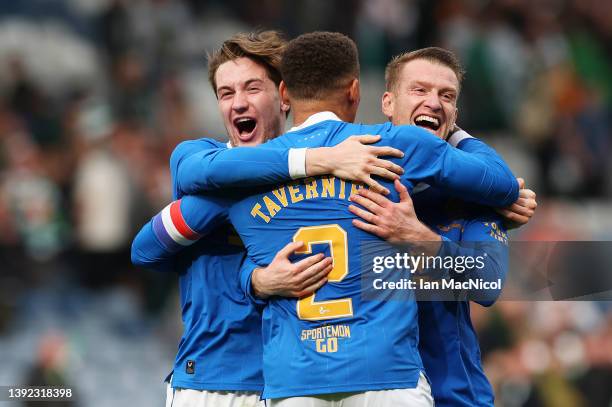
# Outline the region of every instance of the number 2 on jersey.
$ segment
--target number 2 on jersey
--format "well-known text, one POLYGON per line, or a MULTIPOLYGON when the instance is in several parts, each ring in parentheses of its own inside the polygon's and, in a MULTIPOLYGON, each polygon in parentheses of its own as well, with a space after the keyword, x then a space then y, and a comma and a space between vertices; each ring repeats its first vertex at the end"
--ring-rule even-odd
MULTIPOLYGON (((298 254, 312 254, 312 244, 328 244, 330 247, 330 252, 333 262, 333 266, 332 270, 328 276, 328 282, 339 282, 347 276, 348 272, 348 257, 347 236, 346 231, 336 224, 326 225, 304 227, 300 228, 293 237, 293 241, 300 241, 304 242, 304 249, 296 252, 298 254)), ((297 300, 297 314, 300 319, 314 321, 331 319, 345 317, 353 316, 352 302, 351 298, 345 298, 333 300, 315 301, 315 294, 297 300)))

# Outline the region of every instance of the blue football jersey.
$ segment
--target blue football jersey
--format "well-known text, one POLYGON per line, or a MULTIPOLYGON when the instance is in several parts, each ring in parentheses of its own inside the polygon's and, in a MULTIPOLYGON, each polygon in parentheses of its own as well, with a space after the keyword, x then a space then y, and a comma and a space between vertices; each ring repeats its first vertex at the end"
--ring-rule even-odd
MULTIPOLYGON (((302 395, 415 387, 423 367, 418 350, 417 310, 415 301, 365 301, 361 299, 360 263, 361 245, 367 242, 378 242, 377 238, 352 226, 354 216, 348 211, 349 197, 360 186, 328 176, 307 179, 253 192, 252 196, 240 200, 230 208, 230 219, 241 237, 253 262, 262 265, 269 264, 277 252, 291 241, 303 241, 306 246, 303 255, 323 250, 333 257, 334 266, 327 283, 313 295, 300 299, 272 298, 264 310, 263 323, 265 398, 289 397, 302 395)), ((404 168, 403 182, 410 190, 417 181, 441 186, 457 194, 465 194, 473 200, 494 205, 506 205, 515 200, 518 193, 516 181, 509 170, 457 150, 424 130, 414 126, 364 125, 328 120, 287 134, 269 142, 263 146, 293 148, 335 145, 353 134, 380 134, 380 145, 390 145, 405 152, 404 158, 393 160, 404 168)), ((391 192, 391 199, 397 200, 397 194, 390 183, 384 182, 391 192)))
MULTIPOLYGON (((200 196, 185 196, 183 194, 232 184, 236 180, 223 178, 227 171, 219 173, 215 168, 220 165, 235 165, 235 160, 241 160, 245 149, 238 149, 230 155, 231 163, 219 154, 227 150, 226 144, 209 139, 200 139, 181 143, 171 157, 174 198, 185 197, 170 204, 144 226, 135 238, 132 247, 132 260, 134 264, 159 270, 178 273, 181 311, 184 330, 173 367, 172 386, 176 388, 228 391, 261 391, 263 387, 261 325, 261 308, 255 305, 244 293, 239 284, 239 271, 246 254, 240 239, 227 221, 227 202, 221 198, 200 196)), ((260 150, 249 149, 249 160, 240 166, 242 173, 233 175, 254 183, 269 179, 290 179, 287 169, 287 151, 260 150), (275 163, 263 167, 261 163, 275 163), (256 175, 253 166, 259 170, 256 175)))
MULTIPOLYGON (((419 348, 425 369, 429 377, 436 406, 483 406, 492 407, 494 403, 494 396, 492 388, 482 369, 478 338, 471 322, 469 301, 418 301, 419 336, 419 348)), ((434 188, 430 188, 413 196, 413 201, 418 218, 446 240, 445 246, 452 242, 458 242, 456 250, 472 251, 473 242, 484 242, 486 246, 485 268, 476 275, 465 276, 469 278, 481 278, 486 281, 505 280, 508 262, 507 235, 500 217, 488 208, 476 207, 452 200, 445 194, 434 188)), ((480 293, 476 293, 475 298, 487 297, 487 301, 476 301, 486 306, 490 305, 502 290, 498 290, 494 293, 484 296, 480 293)))

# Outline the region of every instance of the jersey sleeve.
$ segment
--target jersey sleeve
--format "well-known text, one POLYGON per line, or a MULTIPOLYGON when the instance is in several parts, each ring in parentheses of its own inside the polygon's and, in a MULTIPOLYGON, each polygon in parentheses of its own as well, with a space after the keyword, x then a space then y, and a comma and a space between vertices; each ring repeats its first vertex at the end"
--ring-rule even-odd
POLYGON ((503 170, 509 168, 503 159, 497 152, 497 151, 478 138, 473 137, 463 130, 456 132, 449 138, 448 143, 453 146, 461 150, 490 161, 503 170))
POLYGON ((409 181, 421 181, 437 186, 451 194, 464 200, 490 206, 501 207, 511 205, 518 198, 518 182, 507 165, 497 154, 477 153, 470 153, 457 149, 426 131, 414 126, 396 126, 396 130, 406 153, 404 159, 405 178, 409 181))
POLYGON ((177 146, 170 159, 171 171, 175 193, 177 198, 183 195, 195 194, 210 190, 225 188, 247 187, 280 183, 304 176, 305 160, 304 150, 272 146, 242 147, 229 148, 209 143, 201 143, 197 144, 186 142, 177 146))
POLYGON ((240 285, 246 297, 256 304, 261 305, 265 305, 267 301, 257 298, 253 293, 251 282, 252 280, 252 275, 255 269, 259 267, 256 263, 252 261, 248 255, 247 255, 241 267, 239 274, 240 281, 240 285))
POLYGON ((140 266, 160 271, 172 271, 175 255, 185 248, 195 243, 202 237, 227 220, 227 203, 221 198, 198 196, 186 196, 169 204, 149 221, 139 232, 134 239, 131 249, 131 260, 134 265, 140 266))
MULTIPOLYGON (((506 230, 500 218, 493 214, 472 218, 464 224, 461 241, 455 242, 443 237, 443 241, 438 255, 443 257, 450 256, 456 259, 461 258, 469 258, 476 259, 474 266, 463 270, 449 270, 448 276, 462 280, 470 279, 491 282, 501 281, 503 287, 508 269, 508 240, 506 230)), ((491 306, 501 294, 501 286, 497 289, 471 289, 467 294, 467 299, 472 300, 484 306, 491 306)))

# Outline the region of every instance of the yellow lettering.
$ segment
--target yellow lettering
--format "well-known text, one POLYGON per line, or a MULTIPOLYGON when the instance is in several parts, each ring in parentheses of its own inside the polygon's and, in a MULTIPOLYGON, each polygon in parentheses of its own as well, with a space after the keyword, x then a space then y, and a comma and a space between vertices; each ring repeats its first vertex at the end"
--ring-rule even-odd
POLYGON ((262 212, 261 209, 262 208, 261 204, 257 203, 252 209, 251 212, 251 216, 255 217, 258 216, 262 218, 266 223, 269 223, 270 221, 270 217, 269 217, 262 212))
POLYGON ((322 183, 322 188, 321 197, 323 198, 330 197, 334 197, 335 195, 335 178, 331 176, 326 176, 321 179, 322 183))
POLYGON ((337 352, 338 348, 338 340, 336 337, 332 337, 327 339, 327 352, 332 353, 337 352))
POLYGON ((267 196, 263 196, 263 200, 269 213, 271 217, 275 217, 276 213, 282 208, 278 205, 267 196))
POLYGON ((287 188, 288 188, 291 200, 292 203, 296 203, 302 201, 304 198, 298 187, 293 183, 289 184, 287 188))
POLYGON ((308 178, 304 180, 305 189, 305 193, 306 199, 317 198, 319 195, 317 189, 317 180, 313 178, 308 178))
POLYGON ((288 203, 286 192, 284 187, 281 187, 277 189, 272 191, 275 196, 279 201, 282 205, 283 207, 287 207, 288 203))
POLYGON ((317 339, 316 342, 316 351, 320 353, 326 353, 327 351, 325 344, 323 342, 325 341, 322 339, 317 339))
POLYGON ((339 198, 341 199, 345 199, 345 181, 341 179, 340 180, 340 191, 339 198))

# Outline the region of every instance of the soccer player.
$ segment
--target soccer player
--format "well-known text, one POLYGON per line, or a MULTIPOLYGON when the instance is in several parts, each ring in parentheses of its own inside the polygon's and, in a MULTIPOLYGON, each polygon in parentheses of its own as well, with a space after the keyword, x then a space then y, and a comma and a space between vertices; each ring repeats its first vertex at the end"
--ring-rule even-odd
MULTIPOLYGON (((418 350, 416 307, 414 302, 373 302, 361 300, 360 265, 361 243, 378 241, 352 225, 353 218, 348 211, 348 197, 358 191, 358 185, 332 177, 307 179, 300 183, 284 184, 272 190, 263 189, 231 206, 230 219, 245 243, 251 262, 268 265, 286 242, 304 242, 303 255, 327 248, 334 261, 327 283, 314 294, 297 299, 270 297, 263 316, 265 397, 274 406, 332 405, 333 401, 342 400, 346 405, 373 406, 432 405, 418 350)), ((473 157, 456 149, 416 126, 368 125, 353 124, 359 101, 358 67, 356 46, 350 39, 338 33, 312 33, 303 35, 290 42, 284 53, 281 68, 283 79, 280 89, 283 99, 291 103, 296 126, 284 135, 265 144, 271 147, 300 148, 334 145, 352 134, 381 134, 381 142, 405 151, 405 158, 393 160, 406 170, 400 181, 411 190, 417 182, 424 181, 437 184, 456 194, 467 194, 480 203, 503 207, 515 201, 519 190, 516 181, 499 157, 473 157)))
MULTIPOLYGON (((351 206, 350 211, 364 219, 354 221, 355 226, 394 243, 408 243, 425 250, 432 250, 431 242, 439 242, 434 253, 440 257, 485 254, 485 268, 481 270, 474 269, 464 274, 463 278, 481 278, 491 281, 505 278, 507 266, 507 234, 502 218, 491 209, 463 203, 452 199, 438 188, 428 187, 411 197, 404 186, 396 183, 401 202, 395 203, 372 191, 361 190, 352 200, 362 207, 351 206)), ((415 124, 465 151, 485 155, 496 153, 462 131, 456 132, 448 139, 455 124, 457 113, 457 103, 463 71, 459 62, 451 52, 438 48, 426 48, 397 56, 388 65, 386 71, 386 91, 382 99, 382 110, 395 125, 415 124)), ((439 302, 422 300, 418 304, 419 328, 419 350, 431 384, 436 406, 494 406, 494 393, 482 369, 478 340, 470 319, 469 300, 439 302)), ((523 222, 532 216, 536 206, 535 195, 531 190, 521 189, 520 205, 516 205, 515 220, 523 222)), ((475 290, 467 295, 483 306, 491 306, 501 290, 485 293, 475 290)))
MULTIPOLYGON (((132 244, 132 260, 134 264, 178 273, 184 331, 180 342, 167 397, 167 405, 180 406, 197 404, 201 406, 258 406, 263 382, 261 370, 261 310, 245 297, 239 287, 238 272, 245 255, 241 242, 223 221, 223 216, 213 217, 201 211, 203 228, 186 224, 182 214, 195 208, 187 202, 175 201, 144 226, 132 244)), ((280 55, 285 43, 276 31, 236 35, 224 42, 223 46, 211 56, 209 74, 232 145, 256 145, 281 133, 284 128, 288 106, 280 100, 278 92, 280 55)), ((220 164, 231 165, 231 181, 241 179, 250 184, 287 181, 299 176, 329 173, 369 183, 376 189, 377 181, 371 179, 370 173, 396 178, 397 165, 376 158, 376 155, 402 155, 392 148, 367 146, 361 143, 375 141, 378 137, 356 137, 337 147, 298 152, 282 149, 249 149, 248 159, 236 162, 243 157, 239 147, 232 163, 225 162, 215 153, 227 146, 212 139, 202 139, 181 143, 174 156, 172 169, 175 199, 185 194, 176 178, 177 172, 183 172, 195 178, 200 188, 219 183, 222 187, 225 180, 206 176, 205 171, 220 164)), ((325 275, 330 271, 329 260, 323 260, 323 255, 313 256, 295 264, 286 260, 295 245, 289 245, 279 256, 278 278, 277 291, 298 296, 312 292, 325 281, 325 275)), ((209 208, 224 208, 224 200, 211 198, 205 201, 209 208)))
MULTIPOLYGON (((224 155, 217 149, 213 149, 212 155, 209 150, 204 149, 204 153, 198 150, 202 150, 201 146, 197 146, 198 143, 190 142, 179 147, 173 156, 173 171, 177 174, 182 174, 176 177, 180 180, 181 176, 189 178, 190 174, 197 173, 199 176, 191 176, 191 182, 196 183, 195 187, 188 182, 181 183, 180 181, 175 182, 175 186, 177 193, 177 195, 182 196, 185 191, 190 191, 189 188, 194 188, 209 187, 216 184, 221 185, 222 182, 236 182, 239 178, 226 171, 221 171, 219 179, 212 180, 215 173, 215 171, 210 171, 211 167, 215 168, 219 170, 224 168, 232 170, 232 166, 235 168, 237 161, 218 159, 224 155), (181 165, 182 165, 189 169, 181 171, 181 165), (190 162, 190 165, 184 166, 186 162, 190 162), (197 147, 192 150, 188 147, 197 147), (206 163, 208 165, 202 165, 202 163, 206 163), (186 150, 188 153, 184 154, 186 150)), ((284 250, 279 253, 279 256, 285 256, 285 260, 284 264, 285 268, 294 266, 289 263, 286 259, 286 255, 291 252, 293 248, 299 247, 299 243, 297 243, 288 246, 289 250, 284 250)), ((151 265, 160 260, 163 256, 167 254, 168 250, 167 251, 155 259, 155 256, 150 257, 146 260, 151 265)), ((198 230, 205 222, 201 220, 190 224, 191 228, 198 230)), ((188 201, 184 201, 180 203, 179 209, 187 206, 186 212, 197 208, 195 206, 191 206, 185 203, 188 201)), ((249 131, 245 132, 239 131, 237 134, 247 133, 246 141, 249 141, 249 131)), ((285 291, 290 295, 295 295, 296 291, 285 291)), ((142 230, 145 232, 151 232, 146 227, 142 230)), ((279 167, 279 164, 271 161, 269 162, 279 167)), ((201 214, 207 214, 207 212, 197 211, 201 214)), ((137 240, 134 247, 138 247, 138 240, 137 240)), ((281 289, 277 294, 284 294, 281 289)), ((228 123, 232 123, 232 119, 225 122, 228 123)), ((368 181, 372 182, 372 180, 366 178, 366 182, 368 181)), ((205 220, 210 221, 210 216, 205 220)), ((269 269, 267 274, 272 274, 269 269)), ((283 280, 281 279, 276 279, 277 282, 283 280)), ((337 156, 338 159, 343 157, 337 156)), ((280 267, 281 271, 284 267, 280 267)), ((288 273, 292 275, 296 273, 288 273)), ((241 164, 245 165, 242 161, 241 164)), ((277 260, 278 256, 274 259, 277 260)), ((227 89, 231 92, 231 89, 227 89)), ((232 150, 235 152, 238 150, 232 150)), ((220 104, 222 103, 220 99, 220 104)), ((317 150, 312 150, 313 152, 317 150)), ((275 263, 274 261, 271 265, 275 263)), ((159 247, 154 248, 158 249, 159 247)))

